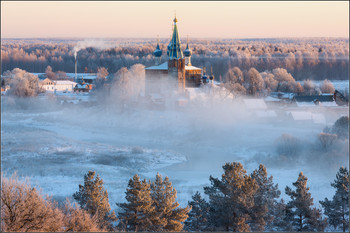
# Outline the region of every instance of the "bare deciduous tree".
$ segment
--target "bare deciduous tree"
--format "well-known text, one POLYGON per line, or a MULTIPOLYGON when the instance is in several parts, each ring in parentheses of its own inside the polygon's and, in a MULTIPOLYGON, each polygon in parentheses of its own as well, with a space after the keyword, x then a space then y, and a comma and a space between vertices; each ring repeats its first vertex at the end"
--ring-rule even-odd
POLYGON ((9 95, 14 95, 20 97, 26 97, 35 96, 40 92, 42 91, 39 86, 39 80, 37 76, 27 72, 24 70, 17 68, 16 68, 11 71, 6 71, 4 74, 4 78, 7 79, 10 86, 10 90, 8 92, 9 95))
POLYGON ((324 93, 334 93, 335 89, 333 85, 330 81, 326 79, 326 80, 323 81, 321 86, 320 88, 323 94, 324 93))
POLYGON ((264 86, 264 81, 258 71, 254 68, 250 68, 248 72, 247 78, 248 90, 249 94, 252 95, 256 95, 259 91, 263 90, 264 86))
POLYGON ((276 140, 277 148, 277 152, 280 154, 287 155, 292 156, 290 155, 295 155, 300 151, 301 147, 300 141, 298 139, 291 135, 287 134, 283 134, 276 140))
POLYGON ((73 232, 101 232, 101 230, 98 226, 98 222, 97 215, 91 216, 89 212, 85 210, 81 209, 75 204, 71 204, 67 198, 63 211, 64 213, 64 219, 65 231, 68 232, 72 231, 73 232))
POLYGON ((55 74, 52 70, 52 67, 51 66, 47 66, 47 68, 45 70, 46 77, 52 80, 53 79, 54 79, 55 74))
POLYGON ((296 83, 295 80, 291 74, 286 71, 288 70, 281 68, 275 68, 277 69, 273 69, 272 71, 273 75, 274 73, 275 79, 278 83, 277 87, 277 91, 288 92, 293 92, 296 83))
POLYGON ((320 94, 320 91, 318 87, 310 80, 305 80, 303 86, 304 90, 304 94, 307 95, 316 95, 320 94))
POLYGON ((1 232, 7 232, 11 231, 18 232, 26 232, 30 231, 35 232, 44 231, 63 231, 63 214, 52 201, 47 198, 45 199, 36 189, 31 187, 28 181, 23 182, 19 181, 17 176, 15 174, 11 177, 7 178, 2 175, 1 184, 1 232))
POLYGON ((268 72, 264 72, 260 73, 260 74, 264 81, 265 85, 265 89, 269 92, 277 91, 276 90, 278 84, 278 81, 276 80, 275 79, 273 74, 268 72))
POLYGON ((337 138, 337 135, 335 134, 331 134, 322 132, 318 135, 318 139, 323 149, 326 151, 332 146, 334 142, 337 138))

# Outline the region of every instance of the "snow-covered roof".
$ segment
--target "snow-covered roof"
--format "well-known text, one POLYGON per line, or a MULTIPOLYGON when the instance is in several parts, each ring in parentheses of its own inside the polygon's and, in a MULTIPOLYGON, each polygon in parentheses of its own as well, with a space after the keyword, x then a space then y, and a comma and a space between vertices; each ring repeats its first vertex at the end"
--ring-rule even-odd
POLYGON ((336 102, 334 101, 330 102, 320 102, 319 105, 321 106, 334 107, 338 106, 336 102))
POLYGON ((152 66, 144 69, 149 70, 168 70, 168 62, 165 62, 157 66, 152 66))
POLYGON ((330 107, 334 107, 338 106, 335 101, 327 102, 320 102, 317 104, 314 102, 300 102, 296 101, 296 105, 299 107, 312 107, 321 106, 330 107))
POLYGON ((296 101, 296 105, 299 107, 315 107, 316 106, 314 102, 300 102, 296 101))
MULTIPOLYGON (((165 62, 157 66, 153 66, 145 68, 147 70, 168 70, 168 62, 165 62)), ((185 70, 200 70, 202 69, 194 66, 185 66, 185 70)))
POLYGON ((311 112, 303 111, 290 111, 290 113, 289 113, 295 121, 299 121, 312 120, 312 114, 311 112))
POLYGON ((284 99, 293 99, 293 98, 295 94, 293 93, 286 93, 282 94, 281 98, 284 99))
POLYGON ((54 81, 56 85, 75 85, 78 83, 68 80, 56 80, 58 81, 54 81))
POLYGON ((185 70, 201 70, 203 69, 193 66, 185 66, 185 70))
MULTIPOLYGON (((82 78, 87 79, 96 79, 97 75, 96 73, 77 73, 77 78, 80 79, 82 78)), ((73 78, 75 77, 75 73, 66 73, 67 76, 73 78)))
POLYGON ((277 98, 284 99, 293 99, 294 95, 295 95, 294 93, 282 92, 272 92, 271 91, 270 96, 277 98))
POLYGON ((324 115, 319 113, 314 113, 306 111, 292 111, 289 113, 295 121, 311 121, 315 123, 316 124, 326 124, 326 120, 324 115))
POLYGON ((243 99, 243 101, 245 105, 248 109, 267 109, 266 103, 265 103, 263 99, 243 99))
POLYGON ((86 86, 90 84, 77 84, 76 87, 80 89, 84 89, 86 88, 88 87, 86 86))
POLYGON ((268 97, 264 98, 264 101, 267 102, 280 102, 281 100, 277 98, 270 96, 266 96, 268 97))

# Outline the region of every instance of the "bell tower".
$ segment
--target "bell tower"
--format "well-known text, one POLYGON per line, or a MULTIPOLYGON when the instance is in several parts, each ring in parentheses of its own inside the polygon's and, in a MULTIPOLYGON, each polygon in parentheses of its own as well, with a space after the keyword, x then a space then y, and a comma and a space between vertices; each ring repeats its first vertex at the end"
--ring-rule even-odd
POLYGON ((183 91, 185 88, 185 61, 182 50, 181 49, 181 45, 177 26, 178 19, 177 21, 176 15, 173 21, 174 22, 172 38, 170 43, 168 47, 168 54, 169 58, 168 63, 168 75, 174 78, 177 78, 178 82, 178 87, 179 91, 183 91))

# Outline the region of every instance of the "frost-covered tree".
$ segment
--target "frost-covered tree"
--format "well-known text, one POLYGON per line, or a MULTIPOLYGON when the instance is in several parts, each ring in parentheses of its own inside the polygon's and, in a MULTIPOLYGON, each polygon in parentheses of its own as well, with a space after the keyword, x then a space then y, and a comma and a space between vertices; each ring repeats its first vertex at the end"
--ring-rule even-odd
POLYGON ((321 92, 319 88, 310 80, 305 80, 303 86, 304 90, 304 94, 307 95, 317 95, 321 94, 321 92))
POLYGON ((185 223, 185 230, 190 231, 205 231, 209 229, 210 229, 209 222, 209 217, 210 219, 209 212, 210 208, 209 203, 206 202, 204 198, 203 199, 198 191, 192 196, 192 201, 189 201, 188 204, 192 208, 188 215, 190 215, 189 216, 185 223))
POLYGON ((152 228, 153 231, 183 231, 183 222, 185 222, 188 217, 188 214, 191 209, 190 207, 180 208, 178 202, 176 202, 176 196, 177 192, 170 182, 168 176, 163 180, 160 174, 157 173, 155 181, 151 185, 151 194, 153 202, 153 206, 155 207, 155 215, 152 228))
POLYGON ((98 227, 97 217, 96 215, 92 216, 85 210, 79 208, 76 204, 72 204, 67 200, 63 209, 64 217, 63 221, 64 219, 65 232, 98 232, 102 230, 98 227))
POLYGON ((254 196, 258 188, 256 181, 251 176, 247 175, 241 163, 227 163, 223 166, 224 172, 221 179, 210 177, 211 186, 204 187, 205 194, 209 195, 210 213, 210 219, 211 223, 215 228, 215 230, 237 231, 242 232, 251 230, 247 222, 250 221, 250 210, 254 205, 254 196))
POLYGON ((97 74, 96 78, 99 79, 99 78, 104 79, 109 75, 108 68, 103 67, 99 67, 97 70, 97 74))
POLYGON ((286 194, 292 199, 287 204, 287 217, 291 222, 293 227, 293 231, 323 231, 326 226, 327 221, 322 218, 321 210, 311 207, 314 205, 312 196, 307 186, 307 178, 301 171, 296 182, 293 183, 293 186, 297 189, 293 190, 287 186, 285 189, 286 194))
POLYGON ((248 72, 246 80, 248 87, 248 91, 249 95, 256 95, 259 91, 263 90, 264 86, 264 81, 258 71, 254 68, 250 68, 248 72))
POLYGON ((39 92, 40 94, 41 90, 39 87, 39 81, 38 77, 21 69, 17 68, 16 68, 11 71, 6 71, 4 74, 4 78, 8 80, 7 82, 10 86, 10 90, 8 90, 7 94, 12 95, 19 97, 27 97, 36 96, 39 92))
POLYGON ((337 138, 344 139, 349 138, 349 117, 347 116, 342 116, 336 121, 332 127, 331 131, 337 135, 339 137, 337 138))
POLYGON ((349 177, 349 173, 346 167, 341 167, 337 173, 336 178, 332 184, 330 185, 336 189, 335 195, 334 195, 332 200, 328 200, 326 197, 325 200, 320 202, 324 209, 324 213, 328 218, 329 224, 333 226, 336 229, 340 228, 344 232, 349 232, 349 181, 350 183, 349 177))
POLYGON ((245 95, 246 93, 246 89, 243 85, 244 83, 244 79, 243 72, 237 67, 233 67, 228 70, 224 77, 224 86, 229 92, 231 94, 234 96, 245 95))
POLYGON ((152 226, 155 219, 155 209, 151 195, 150 184, 146 180, 140 181, 139 175, 135 174, 133 178, 129 180, 128 187, 126 190, 126 203, 117 203, 118 206, 122 208, 123 212, 119 212, 119 218, 121 222, 121 226, 123 230, 130 231, 148 231, 152 230, 152 226))
POLYGON ((254 205, 251 211, 251 229, 254 231, 264 231, 266 226, 270 226, 274 218, 274 209, 277 202, 276 199, 277 197, 278 199, 281 193, 278 189, 278 185, 273 183, 273 176, 268 177, 266 169, 264 165, 260 164, 258 169, 253 171, 251 177, 256 181, 258 185, 258 189, 254 195, 254 205))
POLYGON ((285 67, 289 70, 293 71, 295 69, 296 65, 296 59, 294 53, 290 52, 289 53, 287 56, 287 58, 286 56, 284 60, 285 64, 285 67))
POLYGON ((84 175, 84 185, 79 185, 79 191, 73 194, 73 198, 77 201, 81 208, 88 211, 92 216, 97 215, 97 218, 100 228, 111 228, 111 222, 115 221, 116 219, 114 211, 110 213, 111 210, 108 197, 108 193, 105 189, 103 185, 103 181, 97 174, 95 178, 95 171, 90 171, 84 175))
POLYGON ((293 136, 289 134, 282 134, 278 139, 277 137, 276 143, 277 149, 276 147, 277 153, 279 153, 281 155, 290 155, 288 156, 296 155, 301 149, 301 145, 300 140, 293 136))
POLYGON ((318 135, 318 140, 323 149, 326 151, 332 146, 334 142, 337 138, 337 135, 335 134, 333 134, 322 132, 318 135))
POLYGON ((55 73, 53 71, 51 66, 47 66, 45 70, 46 77, 52 80, 53 78, 54 80, 55 73))
POLYGON ((301 86, 300 82, 297 82, 295 86, 294 92, 298 94, 298 95, 302 95, 300 94, 304 93, 304 89, 302 85, 301 86))
POLYGON ((145 81, 145 73, 144 66, 140 64, 135 64, 129 70, 125 67, 122 68, 115 73, 112 83, 111 92, 111 96, 114 102, 118 102, 124 107, 125 105, 133 102, 136 103, 138 96, 144 91, 145 85, 144 87, 145 81))
POLYGON ((334 93, 335 89, 332 83, 331 81, 330 83, 330 81, 326 79, 326 80, 323 81, 320 87, 322 93, 334 93))
POLYGON ((54 231, 61 232, 64 230, 63 225, 63 215, 54 202, 51 201, 48 197, 44 198, 40 192, 35 188, 31 187, 28 180, 24 182, 18 180, 18 178, 15 174, 9 178, 7 178, 2 175, 1 180, 1 232, 45 232, 54 231))
POLYGON ((264 88, 269 92, 277 91, 276 90, 278 84, 278 81, 276 81, 273 74, 269 72, 264 72, 260 73, 260 74, 264 81, 265 86, 264 88))
POLYGON ((96 88, 99 88, 97 89, 104 87, 104 85, 106 82, 106 78, 109 74, 108 69, 104 67, 99 67, 97 70, 97 74, 95 84, 96 84, 96 88))
POLYGON ((287 92, 293 92, 295 88, 296 83, 295 80, 291 74, 286 71, 288 70, 281 68, 276 68, 272 70, 272 72, 274 76, 276 81, 278 82, 276 91, 287 92))
POLYGON ((274 217, 272 223, 269 227, 269 230, 274 231, 291 231, 293 230, 292 223, 290 219, 290 213, 291 209, 289 208, 287 208, 287 206, 283 198, 275 204, 275 208, 273 210, 273 215, 274 217))
POLYGON ((224 83, 223 87, 227 90, 229 94, 231 94, 235 97, 243 95, 245 95, 247 91, 246 90, 244 86, 239 83, 224 83))
POLYGON ((130 70, 131 79, 132 93, 131 97, 133 100, 137 100, 137 98, 140 94, 144 93, 145 89, 145 66, 141 64, 136 64, 132 66, 131 65, 130 70))
POLYGON ((234 83, 238 83, 242 85, 243 85, 244 81, 244 79, 243 72, 238 68, 240 67, 232 67, 234 68, 230 68, 225 75, 224 78, 225 83, 229 83, 233 84, 234 83))

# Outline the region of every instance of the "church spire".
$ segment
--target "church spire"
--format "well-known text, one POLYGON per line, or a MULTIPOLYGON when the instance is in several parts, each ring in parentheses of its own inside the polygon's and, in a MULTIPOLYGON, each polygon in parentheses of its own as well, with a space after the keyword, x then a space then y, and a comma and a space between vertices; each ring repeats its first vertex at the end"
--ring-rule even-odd
POLYGON ((183 54, 180 45, 181 47, 179 35, 177 27, 177 23, 178 21, 176 17, 176 15, 173 21, 174 22, 173 33, 170 45, 169 52, 169 59, 181 59, 183 58, 183 54))

